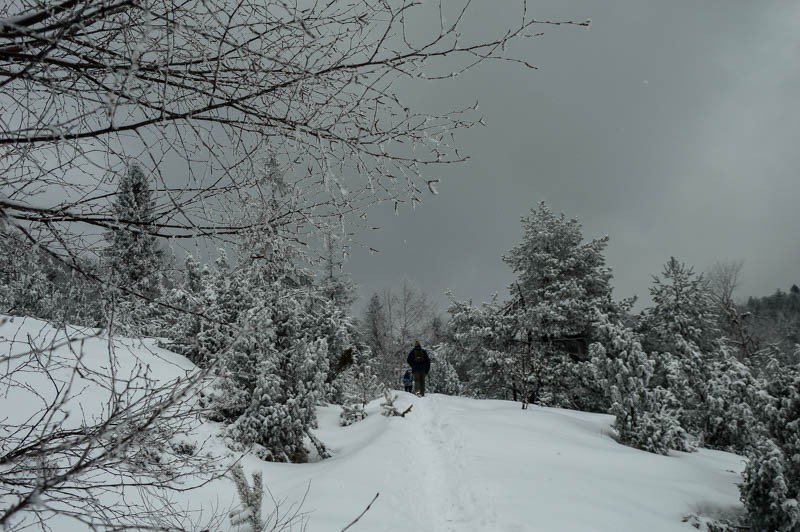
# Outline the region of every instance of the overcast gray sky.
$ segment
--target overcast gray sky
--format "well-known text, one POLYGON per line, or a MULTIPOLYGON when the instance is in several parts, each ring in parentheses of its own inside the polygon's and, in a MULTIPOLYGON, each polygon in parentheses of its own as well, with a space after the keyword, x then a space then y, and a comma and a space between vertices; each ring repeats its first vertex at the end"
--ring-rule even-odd
MULTIPOLYGON (((478 100, 487 126, 466 131, 457 137, 471 161, 435 171, 442 180, 439 196, 430 196, 417 210, 380 208, 370 212, 370 223, 383 229, 358 235, 359 242, 381 250, 373 255, 356 245, 347 268, 365 299, 373 292, 397 286, 406 275, 446 310, 445 290, 452 290, 458 299, 487 300, 494 291, 504 296, 513 275, 500 259, 521 237, 520 218, 543 199, 556 211, 581 220, 586 238, 610 235, 607 261, 613 269, 616 298, 638 295, 646 304, 649 282, 671 255, 703 271, 716 260, 744 260, 740 297, 765 295, 800 282, 800 2, 736 0, 549 0, 531 3, 536 18, 592 20, 591 29, 544 28, 545 36, 524 42, 514 50, 540 67, 534 72, 499 64, 485 65, 452 81, 419 86, 402 92, 407 102, 436 111, 478 100)), ((480 32, 514 15, 497 7, 507 3, 483 1, 472 12, 473 29, 480 32)))

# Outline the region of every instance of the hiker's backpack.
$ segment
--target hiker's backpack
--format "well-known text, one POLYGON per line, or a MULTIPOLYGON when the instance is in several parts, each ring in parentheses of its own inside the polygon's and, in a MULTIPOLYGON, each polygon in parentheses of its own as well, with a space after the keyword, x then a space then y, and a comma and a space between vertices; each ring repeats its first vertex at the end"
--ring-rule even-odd
POLYGON ((425 358, 425 354, 423 350, 421 349, 415 349, 415 357, 414 359, 416 363, 420 364, 424 362, 425 358))

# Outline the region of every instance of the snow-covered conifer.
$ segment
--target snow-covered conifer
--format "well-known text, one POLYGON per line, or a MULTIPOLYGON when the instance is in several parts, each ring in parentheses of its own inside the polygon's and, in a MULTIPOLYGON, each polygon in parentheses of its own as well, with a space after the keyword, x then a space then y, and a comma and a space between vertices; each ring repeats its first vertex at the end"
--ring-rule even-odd
POLYGON ((699 408, 703 418, 703 446, 711 448, 746 454, 754 447, 763 430, 757 417, 757 413, 763 400, 761 391, 764 385, 751 374, 750 369, 727 352, 723 352, 723 356, 711 364, 710 375, 703 403, 699 408))
POLYGON ((796 531, 800 525, 800 367, 792 367, 776 373, 765 389, 767 396, 761 415, 766 427, 766 438, 761 438, 761 444, 752 452, 743 476, 743 482, 740 486, 741 496, 755 530, 796 531))
POLYGON ((514 378, 525 378, 523 365, 518 365, 515 373, 513 358, 511 354, 515 333, 514 320, 507 318, 495 295, 492 301, 477 307, 470 303, 453 300, 449 308, 451 340, 445 350, 452 354, 452 362, 456 370, 464 376, 462 391, 466 395, 484 398, 516 399, 520 386, 514 378))
POLYGON ((162 253, 158 246, 156 237, 150 233, 156 220, 156 205, 149 179, 139 164, 133 161, 128 167, 128 171, 121 178, 113 204, 113 213, 116 220, 116 226, 106 234, 108 245, 106 252, 107 264, 114 283, 149 296, 158 294, 159 281, 157 276, 162 264, 162 253))
POLYGON ((0 238, 0 310, 3 314, 24 315, 48 319, 52 318, 53 298, 57 292, 48 277, 45 265, 46 259, 32 247, 13 234, 7 234, 0 238))
POLYGON ((264 449, 263 457, 268 460, 301 462, 306 460, 307 454, 304 443, 307 431, 316 426, 316 406, 324 397, 324 382, 327 371, 327 344, 324 338, 313 338, 314 332, 305 322, 313 315, 313 302, 301 293, 284 293, 259 309, 249 313, 246 327, 241 328, 236 340, 222 361, 221 387, 224 392, 219 404, 220 412, 230 419, 235 417, 229 431, 234 440, 247 444, 260 444, 264 449))
POLYGON ((382 395, 385 386, 376 375, 371 366, 366 363, 355 368, 352 380, 352 385, 347 391, 346 403, 359 403, 364 405, 382 395))
POLYGON ((320 292, 326 297, 339 309, 347 311, 356 298, 356 286, 343 270, 343 265, 347 255, 346 249, 336 235, 328 234, 325 240, 325 252, 323 258, 323 271, 318 284, 320 292))
POLYGON ((673 414, 666 407, 671 399, 669 391, 659 388, 651 389, 650 384, 654 370, 654 363, 643 350, 634 332, 620 324, 610 322, 606 316, 600 316, 597 323, 601 341, 589 345, 592 361, 597 373, 599 384, 604 391, 610 404, 609 412, 615 416, 614 428, 621 443, 659 454, 666 454, 669 449, 683 448, 684 434, 673 414))
POLYGON ((655 277, 650 292, 654 305, 643 312, 639 328, 645 348, 657 361, 654 383, 670 390, 676 399, 676 412, 684 429, 698 436, 703 433, 705 418, 703 411, 707 396, 711 365, 720 355, 720 345, 717 328, 718 318, 710 291, 702 275, 696 275, 692 269, 672 257, 664 267, 661 277, 655 277))
POLYGON ((342 411, 340 414, 340 420, 339 422, 340 426, 348 426, 353 424, 366 418, 367 416, 363 406, 360 402, 345 402, 342 406, 342 411))
POLYGON ((586 358, 586 348, 594 339, 593 323, 596 313, 617 313, 617 306, 611 298, 611 272, 605 263, 604 253, 608 243, 608 236, 584 242, 580 222, 555 213, 543 202, 523 220, 523 240, 502 258, 517 275, 518 279, 510 288, 512 302, 509 311, 517 320, 517 341, 525 344, 524 351, 530 353, 534 360, 532 400, 548 397, 550 404, 569 406, 569 397, 574 387, 572 358, 586 358))
POLYGON ((429 350, 429 355, 432 361, 431 370, 426 380, 426 388, 433 393, 439 393, 449 395, 461 395, 462 385, 454 366, 450 361, 450 356, 453 348, 446 344, 442 344, 433 349, 429 350))
POLYGON ((645 348, 649 351, 667 352, 684 355, 692 351, 707 353, 714 351, 717 347, 719 332, 717 328, 718 316, 711 292, 702 274, 695 274, 693 269, 672 257, 664 266, 661 277, 655 276, 650 290, 653 306, 645 310, 643 317, 643 326, 645 348))
POLYGON ((800 494, 790 478, 787 478, 788 459, 777 444, 769 439, 765 439, 750 459, 743 473, 743 482, 740 486, 741 497, 746 509, 753 530, 761 530, 773 532, 795 532, 800 526, 800 494))
POLYGON ((182 279, 170 290, 164 294, 162 300, 170 310, 164 313, 160 329, 159 336, 169 339, 166 343, 168 348, 185 356, 195 363, 202 365, 203 361, 199 354, 198 336, 203 328, 203 321, 199 313, 207 310, 210 306, 205 297, 210 275, 208 268, 203 268, 195 258, 190 255, 185 258, 182 279))
POLYGON ((400 416, 401 414, 400 412, 394 404, 398 396, 392 392, 392 390, 385 388, 383 393, 384 395, 384 399, 381 403, 382 411, 382 415, 387 417, 400 416))

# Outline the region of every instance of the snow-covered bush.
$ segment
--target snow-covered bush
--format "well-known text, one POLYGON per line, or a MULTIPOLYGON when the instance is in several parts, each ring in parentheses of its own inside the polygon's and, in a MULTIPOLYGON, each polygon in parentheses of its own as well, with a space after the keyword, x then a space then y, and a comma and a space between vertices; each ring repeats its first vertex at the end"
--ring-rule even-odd
POLYGON ((386 388, 384 390, 384 399, 381 403, 382 411, 382 415, 389 417, 396 417, 394 416, 405 417, 411 410, 414 405, 409 405, 405 410, 401 411, 394 404, 398 397, 390 389, 386 388))
POLYGON ((284 511, 274 499, 269 502, 276 504, 267 516, 262 515, 263 497, 265 490, 263 484, 263 476, 261 472, 253 472, 252 477, 252 487, 248 482, 241 464, 238 463, 231 468, 231 473, 240 501, 240 506, 229 513, 229 517, 233 528, 232 532, 274 532, 298 530, 305 530, 304 515, 301 511, 300 505, 293 505, 284 511))
POLYGON ((450 351, 446 345, 441 345, 429 351, 431 359, 431 370, 426 379, 426 387, 429 392, 450 395, 461 395, 462 385, 455 368, 449 359, 450 351))
POLYGON ((634 332, 620 324, 610 323, 605 316, 599 318, 597 323, 601 341, 592 344, 589 349, 600 387, 604 392, 610 405, 609 412, 615 416, 614 426, 620 443, 658 454, 666 454, 669 449, 684 448, 685 435, 668 406, 672 398, 669 392, 660 388, 650 389, 655 364, 643 350, 634 332))
POLYGON ((385 387, 375 373, 370 365, 363 365, 354 368, 352 377, 349 388, 345 391, 345 404, 353 404, 358 403, 364 406, 369 402, 381 396, 385 387))
POLYGON ((316 426, 316 407, 324 395, 324 381, 327 370, 327 345, 323 337, 312 341, 314 331, 306 321, 313 317, 312 302, 296 292, 292 297, 277 298, 259 310, 251 312, 249 327, 245 328, 221 361, 220 386, 222 391, 217 410, 225 420, 231 422, 229 433, 236 442, 261 445, 265 450, 263 457, 268 460, 302 462, 308 455, 303 443, 307 432, 316 426))
POLYGON ((795 532, 800 526, 800 512, 798 486, 796 480, 788 476, 789 461, 779 446, 767 438, 752 455, 743 473, 743 481, 740 486, 741 498, 747 510, 753 529, 774 532, 795 532))
POLYGON ((740 487, 741 495, 754 529, 782 532, 796 531, 800 526, 800 367, 786 369, 767 384, 766 389, 768 396, 762 415, 766 425, 767 437, 753 452, 743 474, 743 481, 740 487))
POLYGON ((339 422, 340 426, 348 426, 353 424, 366 418, 367 414, 362 403, 358 402, 353 403, 346 403, 342 405, 342 411, 340 414, 340 418, 339 422))
POLYGON ((712 363, 710 373, 711 377, 707 384, 704 400, 699 409, 703 419, 702 444, 706 447, 744 454, 753 448, 763 431, 757 416, 759 405, 763 402, 762 383, 755 379, 748 368, 732 356, 723 351, 722 358, 712 363))
POLYGON ((347 426, 367 418, 365 407, 367 403, 381 395, 386 388, 374 373, 369 364, 351 366, 343 380, 342 395, 343 393, 342 409, 339 422, 341 426, 347 426))

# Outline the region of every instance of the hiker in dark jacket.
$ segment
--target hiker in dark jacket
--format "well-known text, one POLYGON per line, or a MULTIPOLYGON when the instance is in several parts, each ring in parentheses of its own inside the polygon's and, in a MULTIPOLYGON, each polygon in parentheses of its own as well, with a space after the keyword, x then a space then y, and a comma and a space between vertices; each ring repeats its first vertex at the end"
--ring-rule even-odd
POLYGON ((415 389, 418 395, 425 396, 425 378, 430 369, 430 359, 426 350, 422 348, 419 341, 415 341, 415 346, 408 355, 407 361, 410 366, 414 377, 415 389))

